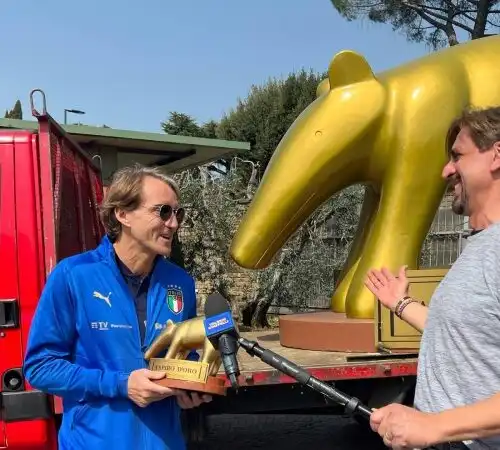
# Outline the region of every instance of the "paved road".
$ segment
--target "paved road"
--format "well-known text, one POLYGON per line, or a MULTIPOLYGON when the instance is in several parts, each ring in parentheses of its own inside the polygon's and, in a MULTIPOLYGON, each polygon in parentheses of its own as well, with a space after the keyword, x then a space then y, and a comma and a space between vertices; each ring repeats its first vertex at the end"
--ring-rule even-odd
POLYGON ((378 437, 364 427, 349 419, 334 416, 314 415, 217 415, 209 418, 209 426, 208 435, 204 443, 190 447, 190 450, 219 450, 225 448, 232 448, 240 450, 258 449, 265 450, 365 450, 382 450, 386 448, 378 437))

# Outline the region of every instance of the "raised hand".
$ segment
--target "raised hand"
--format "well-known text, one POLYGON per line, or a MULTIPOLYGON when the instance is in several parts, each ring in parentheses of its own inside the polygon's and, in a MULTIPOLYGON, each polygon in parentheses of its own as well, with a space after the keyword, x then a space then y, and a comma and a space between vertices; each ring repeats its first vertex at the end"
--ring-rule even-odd
POLYGON ((368 272, 364 285, 379 299, 381 303, 393 312, 399 300, 408 295, 408 289, 409 283, 406 276, 406 270, 407 266, 401 266, 396 277, 388 269, 384 267, 380 270, 372 269, 368 272))

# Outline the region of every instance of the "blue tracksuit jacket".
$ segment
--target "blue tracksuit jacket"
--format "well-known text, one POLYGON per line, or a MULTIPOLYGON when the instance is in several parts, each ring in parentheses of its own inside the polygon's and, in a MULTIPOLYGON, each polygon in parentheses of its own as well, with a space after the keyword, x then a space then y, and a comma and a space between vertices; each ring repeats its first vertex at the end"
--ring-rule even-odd
MULTIPOLYGON (((131 295, 117 265, 113 245, 105 236, 99 246, 94 250, 64 259, 54 269, 49 276, 40 300, 31 326, 24 367, 25 376, 32 387, 63 398, 64 409, 63 419, 59 434, 59 449, 104 449, 178 450, 185 448, 180 421, 180 411, 175 398, 170 397, 141 409, 126 397, 128 376, 133 370, 148 367, 142 355, 160 333, 168 319, 177 322, 196 316, 196 305, 194 281, 184 270, 160 257, 152 274, 147 300, 147 322, 144 346, 141 346, 137 315, 131 295)), ((198 354, 191 354, 190 358, 196 358, 198 354)))

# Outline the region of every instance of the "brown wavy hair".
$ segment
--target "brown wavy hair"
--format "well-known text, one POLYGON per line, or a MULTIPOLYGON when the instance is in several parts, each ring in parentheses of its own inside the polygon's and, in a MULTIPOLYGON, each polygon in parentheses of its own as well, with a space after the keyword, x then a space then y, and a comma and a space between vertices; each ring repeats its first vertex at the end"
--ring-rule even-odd
POLYGON ((142 187, 144 178, 150 176, 163 181, 170 186, 180 200, 180 191, 178 186, 175 181, 164 173, 157 167, 147 167, 139 164, 120 169, 114 173, 111 183, 108 188, 104 199, 100 208, 100 217, 109 239, 113 242, 119 238, 122 229, 121 224, 116 217, 115 210, 120 209, 127 211, 133 211, 139 207, 141 200, 142 187))
POLYGON ((500 106, 481 109, 473 108, 466 108, 452 123, 449 128, 446 139, 446 151, 449 156, 454 142, 461 129, 466 128, 472 140, 481 152, 490 149, 495 143, 500 141, 500 106))

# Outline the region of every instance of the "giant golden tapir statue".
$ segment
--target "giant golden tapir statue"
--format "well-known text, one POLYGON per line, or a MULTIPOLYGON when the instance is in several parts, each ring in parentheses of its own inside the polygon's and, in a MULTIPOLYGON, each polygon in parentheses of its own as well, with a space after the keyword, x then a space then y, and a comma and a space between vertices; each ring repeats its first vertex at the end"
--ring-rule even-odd
POLYGON ((446 188, 440 174, 447 158, 445 148, 446 131, 452 120, 467 106, 482 107, 500 105, 500 36, 492 36, 445 49, 387 71, 375 75, 365 59, 354 51, 343 51, 334 56, 328 70, 328 78, 319 83, 316 100, 307 107, 288 130, 275 151, 253 200, 233 240, 230 251, 233 258, 240 266, 257 269, 267 267, 276 253, 316 208, 334 194, 350 185, 362 183, 367 186, 360 225, 340 282, 332 297, 332 309, 353 318, 374 318, 374 297, 363 285, 368 268, 385 265, 393 270, 406 263, 411 269, 417 267, 421 247, 446 188))

